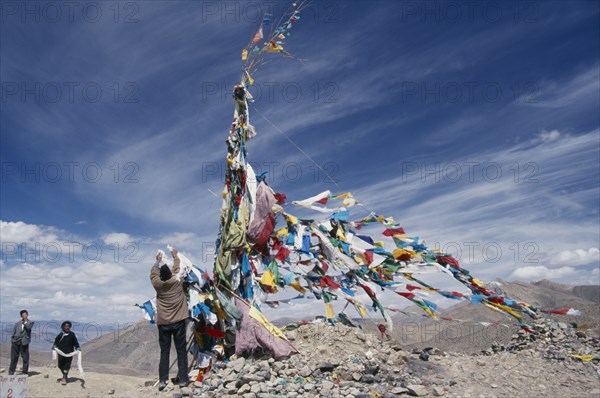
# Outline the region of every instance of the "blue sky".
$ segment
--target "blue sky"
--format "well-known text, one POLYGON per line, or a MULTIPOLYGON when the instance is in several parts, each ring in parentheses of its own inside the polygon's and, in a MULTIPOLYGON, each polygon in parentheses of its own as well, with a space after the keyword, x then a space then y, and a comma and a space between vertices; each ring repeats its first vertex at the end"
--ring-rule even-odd
MULTIPOLYGON (((465 266, 484 279, 553 280, 568 283, 598 283, 600 131, 598 2, 463 2, 322 1, 305 10, 284 47, 302 61, 277 57, 256 72, 251 120, 259 134, 249 145, 249 158, 258 171, 271 170, 269 183, 292 202, 325 190, 354 192, 366 208, 394 217, 410 233, 454 252, 465 266), (258 112, 270 120, 336 180, 335 185, 258 112)), ((154 295, 147 277, 155 250, 171 243, 204 268, 212 265, 211 247, 218 230, 219 193, 222 189, 225 143, 233 111, 230 90, 240 77, 240 53, 257 28, 267 5, 259 2, 136 1, 83 3, 72 10, 60 2, 30 2, 27 10, 21 2, 2 2, 1 49, 1 134, 2 180, 0 217, 2 221, 1 321, 10 321, 22 306, 43 320, 68 317, 83 321, 135 321, 141 313, 130 305, 154 295)), ((269 3, 277 15, 285 3, 269 3)), ((300 215, 311 215, 288 205, 287 210, 300 215)), ((357 208, 352 216, 361 218, 367 213, 357 208)))

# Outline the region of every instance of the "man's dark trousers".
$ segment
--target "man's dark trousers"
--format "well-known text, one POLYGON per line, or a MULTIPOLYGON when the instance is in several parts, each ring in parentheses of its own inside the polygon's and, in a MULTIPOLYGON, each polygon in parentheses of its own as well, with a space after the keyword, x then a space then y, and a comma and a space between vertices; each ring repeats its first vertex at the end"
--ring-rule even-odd
POLYGON ((23 365, 22 369, 23 373, 28 373, 29 361, 29 345, 23 345, 19 343, 12 343, 11 348, 11 360, 9 368, 9 374, 14 373, 16 369, 19 356, 21 356, 23 360, 23 365))
POLYGON ((169 364, 169 357, 171 345, 171 338, 173 337, 177 354, 178 362, 178 379, 180 384, 188 381, 188 363, 186 345, 186 339, 185 320, 183 320, 172 324, 162 325, 158 325, 160 351, 159 374, 160 381, 168 382, 169 364))

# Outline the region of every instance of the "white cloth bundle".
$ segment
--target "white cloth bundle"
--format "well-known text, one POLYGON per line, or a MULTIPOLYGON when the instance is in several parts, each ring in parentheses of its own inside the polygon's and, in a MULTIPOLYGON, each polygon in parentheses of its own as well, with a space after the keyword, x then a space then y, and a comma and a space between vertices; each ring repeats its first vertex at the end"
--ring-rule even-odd
MULTIPOLYGON (((178 274, 177 273, 176 278, 177 280, 181 280, 190 273, 193 269, 193 265, 191 261, 186 256, 181 253, 176 254, 180 260, 180 266, 178 274)), ((173 249, 170 245, 166 245, 171 252, 173 249)))
POLYGON ((84 371, 82 367, 82 352, 78 350, 71 352, 73 353, 66 354, 59 349, 55 347, 52 351, 52 360, 55 361, 57 360, 57 354, 62 356, 63 357, 72 357, 76 355, 78 356, 77 363, 77 367, 81 378, 84 379, 84 371))
POLYGON ((155 262, 155 266, 159 268, 163 265, 165 265, 165 264, 170 268, 172 269, 173 265, 173 263, 169 256, 168 258, 163 250, 157 250, 157 251, 156 255, 161 254, 162 256, 162 258, 160 262, 155 262))

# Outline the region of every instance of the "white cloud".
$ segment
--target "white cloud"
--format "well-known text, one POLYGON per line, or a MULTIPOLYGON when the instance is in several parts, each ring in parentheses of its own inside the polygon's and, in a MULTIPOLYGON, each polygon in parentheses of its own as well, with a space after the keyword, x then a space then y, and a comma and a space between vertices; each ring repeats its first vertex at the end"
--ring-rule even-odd
POLYGON ((3 243, 13 243, 18 244, 35 242, 44 244, 45 243, 52 242, 57 240, 57 234, 59 231, 52 227, 40 226, 33 224, 28 224, 22 221, 12 222, 0 221, 0 236, 3 243))
POLYGON ((16 307, 27 307, 33 317, 47 320, 51 317, 67 318, 83 322, 129 322, 141 319, 140 312, 132 304, 144 302, 154 295, 146 271, 141 275, 134 269, 128 269, 118 264, 92 263, 57 266, 46 264, 29 264, 25 263, 3 270, 0 285, 2 293, 1 307, 2 317, 16 307))
POLYGON ((583 265, 600 262, 600 250, 597 248, 591 248, 587 250, 583 249, 571 250, 565 250, 560 252, 557 257, 553 258, 552 263, 558 265, 568 265, 572 266, 583 265))
POLYGON ((554 130, 550 131, 543 131, 538 134, 534 140, 534 142, 551 142, 557 140, 560 136, 560 132, 557 130, 554 130))
POLYGON ((558 268, 548 268, 544 266, 527 266, 516 269, 510 277, 515 279, 527 281, 535 281, 543 279, 556 280, 561 280, 573 276, 578 272, 575 268, 566 266, 558 268))
POLYGON ((116 232, 100 235, 95 242, 56 228, 19 222, 2 222, 3 242, 7 238, 21 244, 14 253, 5 249, 0 265, 0 288, 3 296, 0 302, 2 316, 16 307, 29 306, 39 320, 49 317, 64 317, 78 321, 117 322, 129 322, 141 319, 140 312, 132 304, 144 302, 156 295, 149 281, 149 270, 154 261, 154 252, 158 248, 165 250, 167 242, 176 247, 196 264, 205 267, 212 262, 212 251, 206 250, 209 255, 200 256, 205 252, 203 242, 214 244, 214 237, 203 237, 191 232, 179 232, 160 235, 135 237, 125 232, 116 232), (32 244, 40 241, 47 242, 38 250, 32 244), (124 246, 133 241, 134 246, 124 246))
POLYGON ((111 233, 103 235, 101 239, 105 244, 109 245, 114 244, 118 244, 122 246, 126 245, 127 243, 131 243, 136 241, 137 240, 129 235, 130 234, 124 233, 118 233, 114 232, 116 233, 111 233))
MULTIPOLYGON (((166 251, 166 245, 169 244, 174 247, 179 248, 198 248, 203 245, 208 243, 212 243, 214 245, 215 238, 211 236, 210 239, 204 238, 194 233, 188 232, 177 232, 164 235, 160 236, 152 240, 158 245, 163 245, 159 248, 164 248, 166 251)), ((215 222, 215 226, 218 226, 217 222, 215 222)))

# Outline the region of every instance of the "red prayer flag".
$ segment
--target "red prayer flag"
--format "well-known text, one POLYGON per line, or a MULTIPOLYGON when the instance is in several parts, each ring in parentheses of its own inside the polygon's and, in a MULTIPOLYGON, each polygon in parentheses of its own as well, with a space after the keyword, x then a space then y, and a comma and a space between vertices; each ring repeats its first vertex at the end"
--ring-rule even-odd
POLYGON ((280 193, 275 193, 274 196, 276 198, 277 202, 277 204, 282 205, 284 204, 287 198, 288 197, 284 194, 280 193))
POLYGON ((289 255, 290 251, 287 247, 283 246, 278 252, 275 258, 283 262, 287 257, 289 255))
POLYGON ((340 285, 338 284, 329 277, 327 276, 326 276, 322 278, 322 282, 323 280, 330 288, 335 289, 339 289, 340 287, 340 285))
POLYGON ((403 228, 401 227, 397 228, 390 228, 386 229, 383 233, 384 236, 392 236, 398 234, 405 234, 405 232, 403 228))
POLYGON ((220 330, 207 327, 204 330, 205 333, 210 336, 221 339, 225 337, 225 333, 224 332, 220 330))
POLYGON ((413 293, 405 292, 396 292, 397 294, 402 296, 408 299, 412 299, 411 300, 416 296, 413 293))
POLYGON ((544 312, 548 313, 561 315, 565 315, 568 313, 569 309, 570 308, 562 308, 564 309, 550 310, 544 310, 544 312))
POLYGON ((450 265, 456 269, 460 269, 460 266, 458 261, 451 256, 439 256, 437 259, 438 263, 442 264, 443 265, 450 265))

